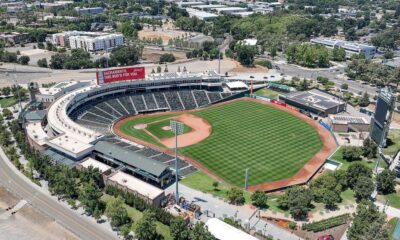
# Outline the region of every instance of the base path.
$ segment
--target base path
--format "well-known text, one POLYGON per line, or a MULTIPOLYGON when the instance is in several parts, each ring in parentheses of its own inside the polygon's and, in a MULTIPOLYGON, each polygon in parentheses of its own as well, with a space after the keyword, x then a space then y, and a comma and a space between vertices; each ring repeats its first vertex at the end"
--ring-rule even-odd
MULTIPOLYGON (((323 144, 323 146, 317 154, 315 155, 295 174, 292 177, 272 182, 268 182, 261 184, 249 186, 248 191, 254 191, 258 190, 267 191, 272 191, 282 189, 288 187, 307 183, 322 166, 327 158, 332 154, 337 147, 335 141, 329 131, 322 126, 316 121, 299 112, 295 109, 290 107, 285 107, 261 100, 258 100, 250 98, 241 98, 213 105, 207 108, 211 108, 222 105, 229 104, 236 101, 251 101, 260 103, 286 112, 304 121, 314 128, 318 133, 323 144)), ((140 115, 126 118, 114 124, 114 133, 121 137, 168 154, 174 155, 173 151, 169 149, 159 147, 127 134, 123 133, 120 129, 121 124, 134 118, 143 117, 148 115, 140 115)), ((178 155, 181 159, 185 160, 207 174, 220 181, 224 181, 223 179, 212 171, 193 159, 183 155, 178 155)), ((179 116, 187 115, 194 116, 187 113, 203 110, 204 109, 198 109, 175 112, 168 112, 149 114, 150 115, 162 115, 178 113, 183 114, 179 116)), ((183 122, 186 124, 193 128, 188 122, 183 122)), ((204 121, 206 120, 202 119, 200 120, 204 121)))
MULTIPOLYGON (((196 144, 202 141, 208 137, 212 133, 212 128, 210 124, 205 120, 201 118, 191 114, 183 114, 178 116, 173 118, 173 119, 181 122, 190 127, 192 131, 178 136, 178 148, 185 147, 196 144)), ((170 138, 164 138, 159 141, 164 145, 169 148, 175 148, 175 136, 170 138)))

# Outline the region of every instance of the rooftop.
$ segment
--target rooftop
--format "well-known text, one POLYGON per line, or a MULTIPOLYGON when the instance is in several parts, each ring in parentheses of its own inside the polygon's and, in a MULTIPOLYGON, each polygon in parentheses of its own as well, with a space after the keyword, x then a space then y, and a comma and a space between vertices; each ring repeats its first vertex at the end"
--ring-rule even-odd
POLYGON ((128 165, 139 169, 149 173, 157 177, 162 175, 163 172, 169 168, 166 164, 160 162, 142 155, 126 148, 121 147, 112 143, 105 141, 100 141, 95 144, 95 151, 96 151, 105 155, 113 158, 128 165))
POLYGON ((48 140, 48 136, 46 133, 43 129, 40 122, 31 122, 26 125, 26 130, 29 137, 31 139, 36 143, 41 146, 44 146, 46 143, 47 138, 48 140))
POLYGON ((120 185, 121 185, 133 191, 139 192, 138 193, 143 196, 146 196, 151 199, 154 199, 164 193, 164 191, 158 188, 128 174, 120 171, 118 171, 108 179, 115 182, 116 182, 120 185))
POLYGON ((93 148, 93 145, 89 144, 78 139, 73 137, 72 135, 67 135, 63 134, 56 137, 48 141, 48 145, 49 145, 58 149, 62 149, 71 153, 74 155, 78 155, 89 150, 93 148))
POLYGON ((366 118, 362 117, 351 116, 341 115, 329 115, 329 118, 332 123, 337 124, 369 124, 369 122, 366 118))
POLYGON ((339 98, 323 92, 315 89, 312 90, 300 92, 296 92, 286 95, 286 98, 296 102, 322 110, 326 110, 344 103, 339 98))
POLYGON ((87 158, 78 164, 85 168, 87 168, 91 167, 99 169, 101 173, 105 172, 112 168, 112 167, 94 159, 90 157, 88 158, 87 158))
POLYGON ((49 149, 48 149, 44 151, 43 150, 43 154, 51 158, 51 159, 54 163, 68 165, 66 166, 72 167, 75 165, 75 161, 71 158, 67 156, 61 154, 53 150, 49 149))
POLYGON ((207 226, 209 232, 216 238, 222 240, 256 240, 258 239, 254 237, 230 225, 216 218, 211 218, 206 222, 205 226, 207 226))

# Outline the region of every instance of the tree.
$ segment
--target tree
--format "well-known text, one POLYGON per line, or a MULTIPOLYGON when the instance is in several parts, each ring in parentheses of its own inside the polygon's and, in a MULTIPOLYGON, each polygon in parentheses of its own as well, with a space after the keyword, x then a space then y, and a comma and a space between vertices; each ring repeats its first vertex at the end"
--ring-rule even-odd
POLYGON ((240 205, 244 204, 245 200, 245 199, 243 195, 243 190, 242 190, 238 188, 234 187, 229 190, 228 190, 227 194, 228 200, 229 200, 231 204, 240 205))
POLYGON ((219 184, 219 182, 218 181, 214 181, 212 184, 212 185, 214 189, 214 191, 218 188, 219 184))
POLYGON ((270 48, 270 55, 272 58, 273 60, 277 55, 277 48, 274 46, 270 48))
POLYGON ((2 94, 6 96, 10 95, 11 91, 11 88, 9 87, 4 87, 2 90, 2 94))
POLYGON ((137 36, 137 31, 130 22, 125 22, 121 24, 121 32, 124 36, 126 38, 136 38, 137 36))
POLYGON ((179 217, 172 219, 172 221, 170 227, 171 237, 175 240, 189 240, 190 238, 190 232, 189 232, 186 224, 183 218, 179 217))
POLYGON ((102 193, 98 186, 92 181, 89 182, 84 184, 80 191, 79 197, 80 201, 87 213, 92 214, 97 209, 98 209, 101 204, 100 197, 101 199, 102 193))
POLYGON ((124 239, 128 239, 129 235, 130 234, 132 225, 128 223, 123 225, 120 228, 119 233, 124 239))
POLYGON ((235 46, 234 50, 236 54, 236 58, 241 64, 245 66, 249 66, 253 65, 254 61, 254 57, 257 53, 257 49, 253 46, 243 45, 244 44, 239 44, 235 46))
POLYGON ((28 64, 30 60, 29 56, 21 56, 20 58, 19 56, 18 62, 22 65, 28 65, 28 64))
POLYGON ((360 160, 361 158, 362 153, 362 149, 360 147, 352 146, 344 146, 343 148, 342 146, 343 158, 344 159, 348 161, 353 161, 360 160))
POLYGON ((92 216, 93 216, 97 223, 101 218, 102 214, 102 213, 100 209, 98 208, 96 208, 93 212, 92 216))
POLYGON ((362 146, 363 155, 369 159, 376 157, 377 152, 378 148, 377 144, 370 138, 366 138, 363 142, 363 148, 362 146))
POLYGON ((337 61, 341 62, 346 60, 346 53, 344 49, 342 48, 333 48, 332 53, 332 59, 333 61, 337 61))
POLYGON ((264 192, 260 190, 256 190, 251 196, 252 204, 258 207, 265 207, 267 204, 267 196, 264 192))
POLYGON ((370 95, 366 92, 365 91, 359 102, 359 105, 362 107, 367 107, 370 103, 369 96, 370 95))
POLYGON ((370 177, 362 176, 360 176, 357 180, 357 181, 354 187, 355 196, 357 199, 358 200, 362 200, 367 199, 370 197, 373 192, 375 188, 375 184, 374 183, 370 177))
POLYGON ((110 61, 118 65, 133 65, 137 63, 138 61, 140 56, 141 56, 139 47, 133 46, 118 46, 112 50, 110 58, 110 61))
POLYGON ((3 117, 6 119, 7 119, 13 116, 13 114, 9 109, 5 108, 2 110, 3 117))
POLYGON ((158 65, 157 68, 157 73, 161 73, 162 69, 160 65, 158 65))
POLYGON ((360 162, 356 162, 352 164, 351 164, 347 170, 347 179, 348 185, 352 188, 354 187, 360 177, 365 176, 363 177, 371 178, 372 174, 372 173, 371 169, 367 166, 360 162))
POLYGON ((160 57, 160 63, 173 62, 176 60, 175 56, 173 54, 169 53, 164 53, 166 54, 162 54, 160 57))
POLYGON ((341 89, 346 90, 348 90, 348 84, 345 83, 341 85, 341 89))
POLYGON ((377 187, 377 191, 378 191, 384 194, 387 194, 395 192, 395 187, 396 181, 395 183, 396 175, 392 170, 386 169, 384 170, 376 176, 377 187))
POLYGON ((322 201, 325 204, 326 208, 331 209, 335 207, 337 203, 339 203, 341 201, 341 197, 340 196, 337 192, 330 190, 325 190, 323 194, 322 201))
POLYGON ((136 238, 142 240, 155 240, 160 238, 156 230, 155 218, 154 213, 148 210, 145 210, 141 219, 140 219, 135 223, 133 228, 135 235, 136 238))
POLYGON ((280 196, 278 199, 278 203, 280 208, 284 209, 288 209, 293 217, 296 219, 304 219, 308 213, 308 209, 313 199, 313 195, 310 190, 303 187, 296 186, 290 188, 286 190, 285 194, 280 196))
POLYGON ((40 68, 41 67, 47 68, 48 66, 47 59, 45 58, 41 58, 43 59, 39 59, 37 62, 37 64, 40 68))
POLYGON ((354 219, 347 232, 348 239, 353 240, 377 240, 375 239, 384 240, 391 240, 385 227, 386 221, 386 215, 380 212, 376 206, 372 202, 366 201, 362 201, 357 207, 356 213, 354 215, 354 219))
POLYGON ((67 55, 66 54, 62 54, 58 53, 52 56, 51 57, 49 66, 53 69, 63 69, 64 67, 64 63, 65 63, 67 59, 67 55))
POLYGON ((119 196, 118 198, 113 198, 108 201, 106 207, 105 214, 111 221, 111 226, 114 227, 118 227, 129 222, 129 219, 127 211, 125 207, 124 206, 124 202, 123 198, 119 196))
POLYGON ((200 221, 198 221, 194 226, 190 234, 190 239, 193 240, 212 240, 216 239, 214 237, 208 230, 204 223, 200 221))

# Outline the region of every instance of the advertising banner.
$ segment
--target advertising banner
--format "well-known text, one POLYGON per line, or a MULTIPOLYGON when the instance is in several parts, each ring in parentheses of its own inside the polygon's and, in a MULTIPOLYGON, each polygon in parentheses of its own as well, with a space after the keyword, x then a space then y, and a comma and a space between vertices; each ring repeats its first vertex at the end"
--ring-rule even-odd
POLYGON ((133 80, 137 80, 144 79, 145 77, 145 68, 143 67, 132 67, 128 68, 123 68, 108 70, 102 70, 97 72, 96 74, 97 80, 97 84, 102 85, 100 84, 105 84, 115 82, 133 80))

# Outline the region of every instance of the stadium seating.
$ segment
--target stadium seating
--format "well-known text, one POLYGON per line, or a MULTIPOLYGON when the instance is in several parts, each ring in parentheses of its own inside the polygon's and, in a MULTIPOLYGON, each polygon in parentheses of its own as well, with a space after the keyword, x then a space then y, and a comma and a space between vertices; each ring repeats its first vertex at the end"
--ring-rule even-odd
POLYGON ((169 91, 171 92, 166 92, 164 93, 169 105, 171 110, 175 111, 179 110, 183 110, 184 108, 182 101, 176 91, 169 91))
POLYGON ((162 93, 157 92, 153 94, 157 103, 159 108, 162 109, 168 108, 169 110, 169 107, 165 98, 164 94, 162 93))
MULTIPOLYGON (((225 98, 232 96, 232 93, 216 92, 211 92, 203 90, 177 90, 173 91, 164 91, 149 93, 132 93, 128 95, 114 95, 101 98, 98 102, 92 100, 85 105, 81 106, 71 113, 70 117, 80 124, 94 130, 99 130, 99 132, 106 134, 110 134, 110 127, 112 123, 123 117, 144 113, 148 111, 176 111, 188 109, 192 109, 208 105, 214 102, 219 101, 225 98)), ((140 150, 138 147, 136 150, 140 150)))
POLYGON ((180 100, 181 99, 185 109, 193 109, 197 107, 198 107, 193 96, 192 91, 179 91, 178 94, 180 96, 180 100))
POLYGON ((147 110, 144 100, 142 96, 143 95, 131 95, 130 97, 135 107, 135 108, 138 112, 145 111, 147 110))
POLYGON ((222 98, 219 92, 207 92, 207 94, 211 102, 211 103, 221 100, 222 98))
POLYGON ((154 110, 159 108, 158 107, 153 96, 153 94, 149 93, 145 94, 143 94, 144 99, 148 109, 150 110, 154 110))
POLYGON ((137 114, 136 113, 136 112, 129 97, 130 96, 123 96, 118 99, 120 102, 129 113, 131 115, 137 114))
POLYGON ((199 107, 204 106, 210 104, 210 101, 205 91, 193 91, 194 96, 199 107))

